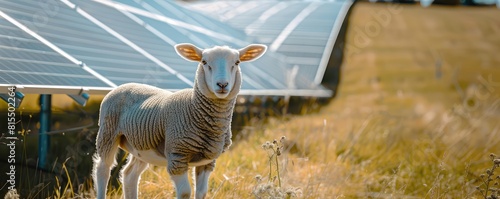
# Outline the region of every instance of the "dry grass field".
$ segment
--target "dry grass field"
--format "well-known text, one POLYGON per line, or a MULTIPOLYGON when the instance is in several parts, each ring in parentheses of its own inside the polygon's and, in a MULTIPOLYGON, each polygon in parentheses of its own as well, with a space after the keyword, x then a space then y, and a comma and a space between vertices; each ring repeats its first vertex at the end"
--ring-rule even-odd
MULTIPOLYGON (((338 96, 318 113, 306 115, 271 119, 266 124, 256 123, 242 132, 244 139, 236 140, 231 150, 218 158, 217 167, 210 180, 209 198, 273 198, 272 196, 297 196, 301 198, 484 198, 475 186, 485 187, 480 175, 493 166, 489 153, 500 153, 500 55, 500 12, 494 7, 452 7, 432 6, 424 9, 417 5, 401 5, 358 3, 352 12, 347 37, 347 47, 338 96), (275 159, 269 151, 261 147, 266 141, 279 140, 281 136, 286 136, 282 155, 278 156, 281 189, 276 178, 275 159)), ((146 171, 140 184, 141 198, 158 198, 173 197, 174 190, 164 168, 151 168, 146 171)))
MULTIPOLYGON (((318 113, 301 116, 270 119, 269 123, 252 125, 242 132, 245 138, 234 142, 233 148, 218 159, 216 169, 211 178, 208 198, 274 198, 270 196, 297 196, 301 198, 484 198, 475 187, 485 188, 480 176, 493 165, 489 157, 490 152, 500 154, 500 12, 494 7, 450 7, 434 6, 423 8, 417 5, 401 5, 358 3, 352 12, 347 37, 347 49, 338 96, 318 113), (269 183, 269 151, 261 147, 267 141, 278 140, 285 135, 284 152, 279 158, 279 171, 282 187, 278 188, 277 179, 269 183)), ((141 198, 158 198, 173 197, 174 190, 164 168, 151 168, 146 171, 140 184, 141 198)), ((272 176, 276 176, 274 158, 272 161, 272 176)))
MULTIPOLYGON (((490 153, 500 153, 500 11, 495 7, 455 7, 433 6, 424 9, 418 5, 371 4, 363 2, 357 4, 352 11, 348 32, 341 82, 336 98, 317 113, 299 116, 288 116, 281 118, 270 118, 266 123, 258 122, 249 126, 240 133, 242 138, 234 141, 232 148, 218 159, 216 169, 211 175, 208 198, 285 198, 289 196, 301 198, 485 198, 476 188, 484 189, 486 184, 495 189, 500 187, 482 179, 481 175, 496 177, 499 173, 494 171, 486 172, 494 165, 489 157, 490 153), (277 144, 283 146, 281 155, 276 159, 272 150, 262 148, 263 144, 274 139, 278 140, 277 144), (281 136, 286 136, 286 141, 280 142, 281 136), (278 164, 279 178, 276 171, 276 160, 278 164)), ((165 168, 151 167, 143 174, 140 184, 140 198, 172 198, 175 194, 165 168)), ((122 194, 113 190, 109 195, 113 198, 119 198, 122 194)))

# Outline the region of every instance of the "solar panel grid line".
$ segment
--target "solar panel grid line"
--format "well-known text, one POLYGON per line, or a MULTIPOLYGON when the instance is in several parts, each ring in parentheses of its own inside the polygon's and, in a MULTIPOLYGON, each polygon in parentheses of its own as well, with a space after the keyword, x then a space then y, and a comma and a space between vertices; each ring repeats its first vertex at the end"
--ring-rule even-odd
MULTIPOLYGON (((259 29, 250 29, 249 24, 253 23, 257 21, 256 16, 260 16, 264 15, 267 10, 271 7, 277 3, 273 2, 266 2, 261 4, 262 6, 257 7, 251 11, 252 15, 248 14, 242 14, 235 17, 229 21, 230 25, 239 28, 251 34, 247 34, 261 43, 270 44, 275 37, 265 37, 267 36, 260 33, 264 32, 273 32, 273 30, 279 33, 282 28, 275 24, 269 25, 265 23, 261 25, 259 29), (259 35, 256 38, 256 34, 259 35)), ((235 7, 239 7, 243 2, 233 2, 235 7)), ((221 12, 217 10, 215 13, 206 13, 209 14, 215 15, 221 12)), ((268 19, 274 21, 276 16, 272 15, 274 16, 268 18, 268 19)), ((290 2, 286 2, 287 6, 291 3, 290 2)), ((217 2, 216 4, 222 4, 224 3, 217 2)), ((205 8, 205 5, 201 6, 205 8)), ((286 3, 284 2, 278 2, 281 3, 286 3)), ((288 11, 288 6, 287 9, 288 11)))
POLYGON ((78 7, 74 4, 71 4, 67 3, 66 5, 73 9, 75 9, 78 13, 106 31, 138 52, 159 66, 163 68, 169 72, 177 76, 182 81, 190 86, 193 86, 194 84, 192 81, 186 78, 175 70, 170 67, 148 52, 120 34, 109 27, 105 24, 101 22, 82 9, 78 7))
MULTIPOLYGON (((301 40, 305 40, 302 45, 312 45, 310 44, 317 45, 322 45, 324 46, 328 36, 330 36, 330 30, 327 31, 321 32, 313 32, 313 30, 317 27, 307 27, 308 29, 307 31, 295 30, 292 35, 291 33, 283 43, 284 44, 286 44, 290 42, 296 42, 301 40)), ((319 25, 323 25, 323 24, 316 23, 319 25)), ((330 24, 330 29, 331 29, 332 26, 330 24)), ((325 25, 328 26, 326 23, 325 25)), ((318 31, 317 28, 316 31, 318 31)))
POLYGON ((64 62, 65 59, 61 57, 57 54, 58 55, 40 53, 30 52, 20 50, 10 49, 7 50, 3 48, 0 48, 0 53, 2 56, 1 55, 0 59, 5 60, 15 61, 19 61, 21 62, 25 60, 36 60, 37 62, 44 63, 59 63, 64 62))
MULTIPOLYGON (((43 85, 62 86, 66 85, 82 87, 92 86, 99 87, 111 88, 100 81, 96 78, 90 75, 83 78, 79 77, 75 77, 69 78, 63 75, 50 75, 42 76, 38 74, 34 73, 21 74, 17 73, 2 73, 2 84, 6 84, 18 86, 35 85, 43 85), (80 81, 84 80, 84 82, 80 81)), ((1 94, 6 91, 0 91, 1 94)), ((52 94, 48 92, 44 94, 52 94)))
MULTIPOLYGON (((264 89, 265 87, 261 84, 249 77, 244 73, 242 73, 242 80, 246 83, 247 83, 252 87, 258 89, 264 89)), ((242 87, 246 85, 244 84, 243 84, 242 87)))
MULTIPOLYGON (((7 46, 1 45, 3 43, 0 43, 0 50, 1 49, 5 49, 11 51, 18 51, 30 53, 41 54, 48 56, 54 56, 60 55, 54 52, 42 51, 43 50, 30 49, 22 48, 11 46, 7 46)), ((4 53, 3 55, 5 55, 4 53)))
POLYGON ((91 77, 87 75, 69 74, 58 74, 43 72, 24 71, 19 71, 5 70, 0 69, 0 72, 4 73, 2 74, 12 73, 19 74, 34 75, 32 74, 43 76, 58 76, 63 77, 86 78, 90 79, 91 77))
POLYGON ((10 31, 8 32, 12 31, 21 32, 18 28, 11 27, 4 24, 5 23, 9 23, 9 22, 3 19, 1 20, 0 21, 0 31, 4 32, 5 31, 10 31))
POLYGON ((162 33, 152 26, 148 25, 150 24, 145 24, 145 28, 160 38, 164 41, 171 45, 172 46, 176 45, 176 42, 174 41, 170 38, 162 33))
POLYGON ((103 81, 104 81, 109 85, 114 88, 118 86, 112 82, 105 77, 95 71, 87 66, 83 63, 82 64, 82 68, 96 77, 102 80, 103 81))
POLYGON ((139 24, 141 24, 149 31, 164 41, 172 46, 176 45, 176 42, 156 29, 148 24, 129 12, 121 10, 119 10, 121 13, 128 17, 132 20, 139 24))
POLYGON ((144 27, 145 28, 156 36, 158 37, 172 46, 175 46, 177 43, 167 36, 161 32, 151 25, 144 21, 132 14, 128 12, 124 11, 119 11, 124 14, 139 24, 142 24, 144 27))
POLYGON ((92 79, 92 76, 75 74, 62 74, 54 73, 42 72, 24 71, 12 71, 4 70, 0 69, 0 72, 5 73, 12 73, 21 74, 34 75, 32 74, 38 75, 43 77, 50 76, 71 77, 69 78, 79 78, 92 79))
MULTIPOLYGON (((24 70, 19 68, 25 68, 29 67, 38 66, 45 68, 48 68, 47 65, 32 64, 32 63, 25 64, 16 62, 2 61, 0 72, 4 74, 10 73, 23 74, 45 75, 46 76, 59 76, 63 77, 67 75, 71 77, 78 78, 83 78, 96 80, 96 78, 95 77, 90 75, 90 74, 80 72, 80 73, 76 72, 72 70, 60 70, 60 73, 54 73, 50 70, 24 70), (15 66, 20 66, 18 67, 5 67, 6 65, 15 66)), ((9 82, 5 82, 3 83, 7 83, 9 82)))
MULTIPOLYGON (((199 37, 197 33, 196 32, 192 32, 188 30, 181 27, 175 26, 169 26, 172 29, 177 32, 171 33, 170 34, 170 35, 174 35, 178 37, 183 36, 181 37, 186 37, 185 41, 183 42, 189 41, 199 46, 209 46, 210 44, 205 40, 199 37)), ((160 23, 165 23, 162 21, 160 21, 146 17, 142 17, 142 19, 148 23, 151 27, 160 28, 155 24, 160 23)), ((162 32, 168 32, 166 31, 159 31, 162 32)))
MULTIPOLYGON (((296 4, 292 2, 283 2, 271 1, 269 2, 259 2, 259 6, 248 12, 241 13, 228 20, 231 24, 233 26, 239 29, 245 30, 246 27, 255 21, 257 21, 265 19, 264 23, 257 29, 253 29, 256 31, 261 30, 266 24, 269 21, 275 20, 278 15, 275 14, 288 10, 290 6, 296 4), (283 5, 281 8, 279 5, 281 2, 283 5), (270 10, 268 10, 272 7, 275 7, 270 10), (272 13, 272 17, 267 15, 271 15, 272 13)), ((253 33, 246 32, 247 34, 252 35, 253 33)), ((294 17, 288 16, 289 19, 294 17)), ((236 9, 240 6, 238 6, 234 9, 236 9)))
POLYGON ((297 44, 282 44, 282 48, 280 50, 281 53, 294 53, 292 52, 299 53, 304 53, 315 54, 322 53, 324 49, 320 46, 315 45, 297 44))
POLYGON ((141 6, 150 12, 156 14, 160 14, 162 13, 158 10, 153 6, 152 6, 146 2, 145 1, 141 1, 140 3, 134 0, 134 2, 138 3, 141 6))
MULTIPOLYGON (((116 77, 111 77, 110 79, 115 81, 128 82, 134 82, 139 83, 144 82, 144 78, 135 77, 129 78, 131 77, 122 77, 118 76, 116 77)), ((155 82, 160 83, 165 82, 169 82, 167 81, 156 80, 155 82)))
MULTIPOLYGON (((12 4, 12 8, 11 6, 10 9, 4 9, 12 16, 18 16, 18 21, 22 23, 29 28, 37 32, 41 28, 48 25, 47 22, 51 22, 50 23, 51 28, 59 30, 62 33, 66 33, 71 36, 75 32, 79 33, 84 32, 88 34, 82 34, 78 36, 85 38, 86 37, 90 37, 93 35, 98 34, 98 32, 93 32, 93 29, 88 27, 84 24, 80 24, 79 26, 75 26, 71 29, 61 29, 61 27, 66 26, 68 22, 74 22, 75 20, 81 18, 75 18, 75 16, 68 14, 66 10, 60 8, 57 14, 57 17, 66 19, 64 20, 50 20, 44 21, 47 23, 38 24, 33 22, 33 13, 37 12, 39 11, 38 7, 34 7, 28 3, 32 2, 34 4, 32 1, 23 1, 24 6, 21 7, 28 11, 24 12, 13 9, 20 7, 18 4, 12 4)), ((65 34, 61 34, 62 37, 65 34)))
POLYGON ((54 60, 58 58, 59 58, 59 54, 53 52, 41 51, 42 50, 28 49, 23 48, 8 46, 4 46, 0 45, 0 54, 2 55, 0 58, 14 58, 12 59, 19 58, 24 58, 24 60, 27 56, 25 55, 37 55, 45 59, 42 59, 46 61, 54 60))
MULTIPOLYGON (((301 2, 280 2, 282 3, 286 3, 286 8, 282 9, 276 11, 272 16, 268 17, 264 24, 260 28, 256 30, 257 32, 261 31, 276 30, 282 31, 290 21, 292 21, 295 16, 302 10, 306 7, 307 3, 301 2), (290 12, 292 14, 286 14, 290 12)), ((264 15, 268 8, 275 5, 280 3, 276 1, 272 1, 266 4, 265 4, 257 9, 251 13, 244 13, 232 19, 230 23, 235 26, 241 27, 237 24, 248 24, 255 20, 258 20, 256 16, 260 16, 264 15)))
POLYGON ((119 10, 125 10, 134 14, 135 14, 147 17, 167 23, 173 26, 177 26, 197 32, 205 34, 209 36, 214 37, 230 42, 239 44, 244 45, 246 42, 236 38, 204 28, 204 27, 197 26, 190 24, 161 15, 156 14, 149 12, 133 7, 119 3, 105 0, 92 0, 95 2, 101 3, 101 4, 109 6, 119 10))
MULTIPOLYGON (((199 26, 203 25, 201 24, 197 21, 193 19, 188 15, 186 15, 181 11, 183 10, 174 7, 171 2, 165 1, 161 1, 153 0, 153 2, 160 6, 163 10, 164 9, 177 17, 177 18, 182 19, 183 19, 184 22, 199 26)), ((150 7, 154 7, 152 6, 146 2, 144 2, 145 5, 149 5, 150 7)), ((164 13, 158 10, 156 10, 160 12, 156 14, 162 13, 164 13)))
POLYGON ((30 60, 19 58, 14 58, 0 57, 0 60, 5 60, 9 61, 22 62, 31 63, 42 64, 56 66, 68 66, 68 64, 66 63, 61 63, 46 61, 34 60, 30 60))
MULTIPOLYGON (((149 67, 146 65, 142 65, 145 67, 141 67, 123 68, 125 67, 120 68, 120 72, 130 73, 133 74, 149 74, 150 72, 151 71, 155 73, 156 74, 160 74, 165 77, 169 76, 173 76, 174 75, 165 70, 161 69, 161 72, 160 70, 152 71, 155 70, 155 67, 149 67)), ((104 72, 104 71, 109 72, 116 72, 116 69, 114 68, 110 68, 106 66, 92 65, 92 68, 96 70, 104 72)), ((138 66, 140 65, 135 65, 138 66)))
MULTIPOLYGON (((245 40, 246 40, 247 35, 241 30, 227 25, 227 24, 220 21, 211 16, 202 13, 184 6, 176 5, 179 9, 180 10, 199 24, 214 31, 215 31, 238 38, 245 40)), ((164 11, 163 15, 167 14, 164 11)))
POLYGON ((318 61, 318 58, 310 57, 303 57, 293 56, 289 56, 287 59, 287 63, 293 64, 304 65, 316 65, 318 61))
POLYGON ((283 2, 279 2, 279 3, 275 5, 268 9, 260 15, 258 19, 253 22, 245 27, 245 33, 250 34, 252 34, 254 30, 255 29, 263 25, 267 20, 280 11, 288 7, 287 3, 283 2))
POLYGON ((199 25, 224 34, 229 35, 236 38, 246 38, 246 34, 242 31, 226 25, 228 24, 223 23, 218 20, 211 18, 211 17, 181 6, 173 2, 163 1, 159 0, 154 1, 163 4, 167 4, 174 8, 172 9, 178 10, 180 14, 176 14, 175 16, 182 20, 188 18, 195 22, 199 25))
MULTIPOLYGON (((187 37, 189 42, 195 44, 201 48, 210 46, 209 42, 205 40, 198 34, 192 32, 179 30, 179 31, 184 32, 185 36, 187 37)), ((178 28, 176 29, 180 29, 182 28, 178 28)))
POLYGON ((259 3, 254 1, 247 1, 242 5, 232 9, 227 12, 223 14, 222 13, 221 19, 222 21, 226 21, 229 20, 238 15, 244 13, 253 9, 258 6, 259 6, 259 3))
POLYGON ((121 45, 117 45, 116 43, 110 43, 110 41, 96 37, 92 37, 91 35, 96 33, 88 32, 90 31, 85 31, 85 35, 89 35, 90 36, 85 36, 81 34, 82 32, 83 31, 68 30, 67 26, 63 28, 62 27, 58 27, 50 26, 52 27, 51 31, 56 32, 61 34, 54 34, 50 32, 44 32, 45 37, 49 37, 54 40, 65 40, 78 41, 83 43, 86 42, 90 43, 91 42, 96 43, 92 45, 98 45, 110 47, 115 47, 116 50, 120 50, 121 45), (81 35, 77 38, 71 35, 81 35), (104 44, 99 44, 102 43, 104 44))
MULTIPOLYGON (((174 29, 182 34, 187 36, 195 43, 202 46, 208 46, 209 44, 195 35, 186 30, 182 29, 181 27, 175 26, 170 26, 174 29)), ((166 40, 171 39, 167 37, 162 33, 155 28, 154 29, 154 25, 151 25, 147 24, 146 28, 154 34, 163 39, 166 40)), ((148 11, 162 16, 161 11, 160 11, 156 9, 152 6, 143 1, 140 5, 148 11)))
POLYGON ((274 87, 279 88, 286 88, 286 85, 285 85, 281 82, 277 80, 276 79, 276 78, 266 73, 256 66, 255 63, 247 63, 248 70, 250 70, 254 73, 270 82, 274 87))
MULTIPOLYGON (((3 75, 0 76, 0 81, 3 82, 7 82, 11 83, 13 82, 12 80, 14 79, 11 75, 7 74, 3 75)), ((4 92, 8 90, 6 89, 2 89, 0 92, 0 93, 4 93, 1 91, 5 91, 4 92)))
POLYGON ((305 8, 291 21, 288 24, 276 38, 273 42, 269 47, 271 51, 277 51, 281 45, 292 31, 311 13, 315 10, 320 6, 320 4, 315 2, 312 2, 305 8))
MULTIPOLYGON (((78 46, 70 44, 63 44, 59 42, 58 45, 59 47, 68 49, 72 51, 72 54, 78 55, 79 59, 85 60, 89 59, 105 61, 109 60, 113 60, 119 63, 123 61, 123 63, 139 63, 139 61, 133 62, 129 60, 118 60, 110 57, 109 58, 92 56, 94 54, 98 54, 100 53, 114 56, 119 57, 124 57, 137 59, 138 58, 143 58, 143 56, 139 54, 134 54, 127 52, 110 51, 109 49, 104 50, 102 49, 85 47, 81 46, 78 46)), ((102 46, 100 45, 96 45, 96 47, 102 46)))
POLYGON ((53 76, 58 76, 58 75, 62 76, 66 75, 74 77, 96 78, 87 73, 81 73, 81 68, 56 67, 53 65, 47 65, 39 64, 32 62, 25 63, 12 61, 1 60, 2 62, 0 66, 1 67, 0 72, 6 72, 22 73, 45 74, 53 74, 53 76), (32 67, 37 66, 39 67, 32 67))
POLYGON ((323 55, 319 64, 319 67, 315 76, 314 81, 315 85, 320 85, 322 81, 327 68, 328 63, 335 44, 336 38, 338 38, 338 34, 340 33, 340 30, 350 8, 353 2, 350 0, 346 0, 343 4, 341 9, 340 11, 337 15, 337 17, 332 28, 332 30, 327 42, 326 47, 324 50, 323 55))
POLYGON ((22 30, 38 40, 51 48, 71 61, 75 63, 76 63, 80 62, 73 57, 63 51, 56 46, 52 44, 48 41, 22 24, 2 11, 0 9, 0 17, 2 17, 16 26, 22 30))

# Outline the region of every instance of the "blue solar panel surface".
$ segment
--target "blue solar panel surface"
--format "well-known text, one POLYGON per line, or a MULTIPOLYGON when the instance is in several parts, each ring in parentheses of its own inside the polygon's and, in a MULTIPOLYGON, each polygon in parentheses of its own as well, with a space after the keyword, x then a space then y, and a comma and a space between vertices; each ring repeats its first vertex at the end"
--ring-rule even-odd
MULTIPOLYGON (((71 62, 28 34, 4 19, 0 17, 0 84, 42 85, 78 86, 99 87, 109 87, 109 86, 77 65, 71 62)), ((6 12, 6 9, 1 10, 6 12)))
POLYGON ((145 1, 126 0, 106 1, 73 0, 52 2, 52 10, 42 18, 33 17, 41 11, 41 5, 38 1, 21 0, 19 1, 0 1, 0 10, 47 40, 49 44, 41 42, 5 19, 0 18, 0 84, 21 84, 111 87, 94 75, 104 78, 117 85, 129 82, 136 82, 150 84, 166 89, 174 90, 191 87, 196 68, 196 63, 188 62, 177 56, 172 45, 188 42, 203 48, 222 45, 239 48, 251 43, 263 43, 269 46, 270 50, 265 56, 254 62, 242 64, 244 79, 243 89, 254 91, 291 90, 325 90, 313 81, 327 52, 336 20, 341 14, 343 2, 229 1, 191 4, 157 0, 145 1), (54 45, 95 71, 93 75, 48 46, 54 45))
MULTIPOLYGON (((149 83, 162 87, 168 87, 172 89, 180 89, 189 86, 173 75, 169 73, 118 39, 79 14, 74 10, 58 1, 58 11, 55 16, 48 19, 46 24, 37 28, 39 34, 88 66, 118 85, 129 82, 149 83)), ((3 10, 11 16, 24 24, 31 24, 32 17, 39 7, 38 3, 34 1, 16 1, 2 4, 3 10)), ((116 16, 115 20, 128 22, 132 24, 130 20, 120 19, 116 16)))
POLYGON ((329 57, 329 52, 325 52, 325 48, 332 48, 328 45, 328 41, 337 39, 331 37, 332 31, 335 31, 334 27, 336 19, 344 17, 343 9, 349 6, 350 2, 345 1, 331 2, 322 2, 314 1, 310 2, 290 1, 264 1, 260 2, 250 1, 217 1, 215 2, 204 2, 189 4, 185 4, 190 8, 221 20, 235 28, 243 31, 258 42, 270 45, 272 50, 285 56, 287 64, 297 65, 299 68, 298 73, 303 77, 301 82, 306 83, 312 83, 317 74, 320 64, 327 64, 321 62, 324 56, 329 57), (281 42, 276 42, 280 36, 285 36, 281 42))
MULTIPOLYGON (((287 78, 287 71, 290 70, 290 66, 283 62, 283 56, 270 52, 265 56, 254 62, 248 63, 242 65, 242 71, 245 77, 242 87, 244 89, 288 89, 287 78)), ((239 37, 247 39, 243 32, 234 29, 226 24, 199 14, 177 5, 171 2, 155 1, 142 1, 139 5, 133 1, 121 0, 120 2, 130 6, 157 14, 177 20, 183 20, 191 23, 191 25, 205 28, 225 36, 233 37, 236 41, 242 41, 239 37), (206 25, 207 20, 211 24, 216 24, 215 28, 210 26, 206 25), (184 13, 194 13, 186 17, 184 13), (173 7, 177 12, 172 12, 173 7), (171 7, 167 10, 165 7, 171 7), (149 8, 154 6, 154 9, 149 8), (200 25, 205 24, 205 26, 200 25)), ((211 47, 215 45, 226 45, 237 48, 243 47, 240 42, 224 41, 215 36, 211 36, 207 35, 202 32, 190 31, 147 16, 133 15, 146 24, 153 27, 163 33, 168 37, 178 43, 187 42, 193 43, 198 46, 204 48, 211 47)), ((243 41, 245 46, 253 42, 250 39, 249 41, 243 41)), ((175 66, 179 65, 181 66, 186 65, 181 62, 172 64, 175 66)), ((168 59, 164 62, 170 62, 174 59, 168 59)), ((193 67, 184 67, 188 69, 193 67)), ((149 48, 146 45, 145 49, 149 48)), ((192 74, 193 72, 187 71, 192 74)))

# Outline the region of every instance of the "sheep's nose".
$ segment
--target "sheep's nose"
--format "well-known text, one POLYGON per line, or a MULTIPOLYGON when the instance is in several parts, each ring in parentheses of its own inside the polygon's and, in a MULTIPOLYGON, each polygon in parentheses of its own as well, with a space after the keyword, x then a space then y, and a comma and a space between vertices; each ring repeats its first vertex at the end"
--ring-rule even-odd
POLYGON ((222 89, 226 88, 228 84, 228 82, 217 82, 217 85, 222 89))

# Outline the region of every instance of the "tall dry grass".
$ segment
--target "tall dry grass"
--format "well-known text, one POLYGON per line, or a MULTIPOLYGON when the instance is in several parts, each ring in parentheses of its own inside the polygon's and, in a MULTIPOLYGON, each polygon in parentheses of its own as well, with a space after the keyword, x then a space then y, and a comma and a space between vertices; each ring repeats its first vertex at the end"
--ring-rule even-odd
MULTIPOLYGON (((499 107, 500 91, 500 58, 491 54, 500 51, 500 39, 490 35, 500 33, 498 10, 488 7, 477 8, 433 7, 427 8, 411 5, 401 5, 402 11, 391 16, 390 25, 380 28, 380 34, 369 37, 366 45, 356 46, 356 34, 369 22, 376 22, 375 13, 389 9, 387 4, 358 3, 351 17, 347 40, 347 49, 340 87, 336 98, 317 114, 270 119, 267 124, 255 123, 242 132, 245 139, 235 141, 232 149, 218 159, 216 169, 210 180, 209 198, 254 198, 253 190, 259 185, 256 176, 266 177, 269 172, 267 151, 261 149, 261 145, 267 141, 286 136, 285 152, 280 156, 282 187, 300 188, 300 198, 483 198, 475 186, 482 186, 481 176, 492 164, 488 157, 489 153, 500 153, 500 111, 499 107)), ((146 171, 141 186, 141 197, 152 197, 173 196, 173 189, 163 168, 146 171)))
MULTIPOLYGON (((373 110, 359 111, 350 107, 351 101, 339 99, 320 113, 308 116, 293 117, 286 121, 279 119, 272 120, 265 128, 248 130, 248 139, 238 141, 232 149, 218 159, 217 167, 210 180, 209 198, 254 198, 253 192, 259 184, 255 177, 267 178, 270 169, 268 153, 261 148, 262 144, 283 135, 287 137, 283 153, 280 157, 280 176, 283 188, 300 189, 300 198, 363 198, 367 197, 382 198, 461 198, 481 197, 475 187, 480 185, 479 175, 492 166, 487 154, 499 151, 498 105, 490 101, 483 101, 484 105, 474 110, 465 110, 461 104, 439 111, 432 108, 423 101, 415 109, 411 115, 396 115, 390 112, 373 110)), ((141 197, 147 198, 173 197, 173 188, 164 168, 153 168, 146 172, 141 183, 141 197)))

